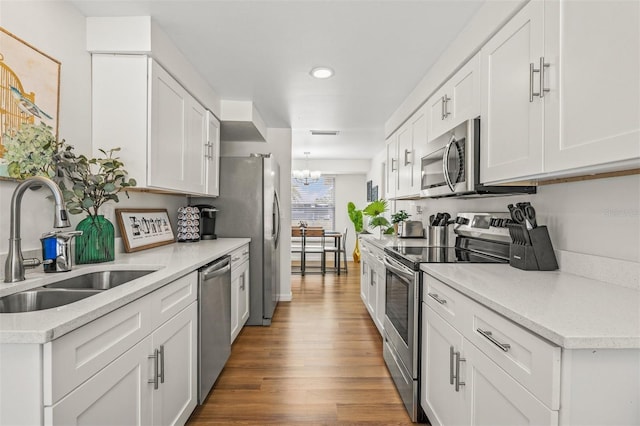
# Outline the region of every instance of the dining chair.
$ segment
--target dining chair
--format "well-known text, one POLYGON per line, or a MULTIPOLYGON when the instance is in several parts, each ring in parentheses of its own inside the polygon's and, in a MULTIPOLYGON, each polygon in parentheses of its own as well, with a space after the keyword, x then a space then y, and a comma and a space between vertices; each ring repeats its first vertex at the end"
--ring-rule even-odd
POLYGON ((307 255, 312 254, 318 254, 321 256, 320 271, 324 276, 326 269, 325 238, 324 229, 320 227, 306 227, 304 230, 302 262, 305 266, 305 268, 302 273, 303 275, 308 272, 307 259, 307 255))
POLYGON ((340 240, 339 244, 329 245, 325 245, 325 253, 332 253, 334 257, 334 269, 339 276, 343 268, 346 275, 348 272, 347 264, 346 243, 348 231, 348 227, 345 227, 344 232, 340 236, 340 240), (342 264, 338 268, 338 258, 342 255, 343 259, 342 264))
POLYGON ((291 254, 300 253, 300 270, 293 270, 292 268, 292 273, 299 273, 304 276, 305 268, 305 260, 304 253, 305 243, 304 232, 304 228, 298 227, 292 227, 291 230, 292 241, 291 242, 291 254))

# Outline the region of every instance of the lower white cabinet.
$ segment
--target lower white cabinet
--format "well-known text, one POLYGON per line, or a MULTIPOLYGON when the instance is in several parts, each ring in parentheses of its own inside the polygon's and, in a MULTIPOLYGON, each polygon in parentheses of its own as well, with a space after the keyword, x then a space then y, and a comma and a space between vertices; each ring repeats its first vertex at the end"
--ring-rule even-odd
POLYGON ((45 407, 45 424, 58 425, 143 425, 150 424, 165 425, 184 424, 195 407, 196 393, 197 302, 192 302, 190 306, 181 312, 51 407, 45 407))
POLYGON ((249 317, 250 298, 250 275, 249 246, 246 245, 231 253, 231 343, 235 340, 249 317))
POLYGON ((361 298, 380 333, 382 336, 384 324, 385 284, 386 277, 382 250, 364 239, 360 239, 361 257, 361 298))

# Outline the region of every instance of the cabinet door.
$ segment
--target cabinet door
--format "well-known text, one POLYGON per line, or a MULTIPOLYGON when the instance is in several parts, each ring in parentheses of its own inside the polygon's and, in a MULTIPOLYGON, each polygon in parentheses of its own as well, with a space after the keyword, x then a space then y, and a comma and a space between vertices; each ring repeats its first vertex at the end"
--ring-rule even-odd
POLYGON ((640 158, 640 152, 640 28, 640 3, 636 1, 554 1, 545 3, 545 59, 551 65, 547 73, 547 86, 551 91, 545 95, 545 171, 550 172, 640 158))
POLYGON ((250 263, 247 261, 242 265, 241 270, 238 303, 238 333, 249 318, 250 294, 250 263))
POLYGON ((411 195, 413 188, 413 138, 411 122, 409 121, 399 129, 397 139, 397 156, 398 182, 396 196, 399 197, 411 195))
POLYGON ((231 321, 231 342, 233 342, 240 331, 239 326, 239 312, 240 282, 241 274, 239 270, 233 270, 231 276, 231 307, 230 311, 231 321))
POLYGON ((206 109, 188 94, 187 96, 187 106, 185 118, 186 128, 185 148, 183 153, 184 173, 185 178, 183 184, 185 191, 196 194, 206 194, 206 169, 208 153, 210 150, 208 146, 207 135, 208 122, 206 109))
POLYGON ((210 111, 207 111, 208 122, 207 137, 207 146, 208 150, 206 158, 207 158, 206 169, 206 194, 212 196, 219 196, 219 172, 220 150, 220 124, 210 111))
POLYGON ((468 407, 470 419, 470 424, 475 425, 517 426, 522 425, 558 425, 558 412, 549 409, 479 350, 472 344, 465 341, 464 354, 467 374, 464 378, 465 384, 465 392, 469 397, 468 407))
POLYGON ((360 295, 362 300, 366 307, 367 303, 369 282, 369 259, 368 250, 361 240, 360 248, 361 252, 360 267, 361 271, 360 278, 360 295))
POLYGON ((152 334, 153 348, 160 350, 159 369, 159 385, 157 390, 153 390, 153 425, 164 425, 185 424, 197 403, 197 302, 194 302, 152 334))
POLYGON ((413 154, 413 159, 412 168, 413 178, 412 194, 419 195, 421 188, 422 174, 421 160, 423 156, 427 154, 426 150, 428 141, 428 116, 427 107, 423 105, 411 118, 413 154))
POLYGON ((150 138, 148 148, 148 184, 153 187, 177 190, 183 190, 186 174, 184 156, 186 146, 185 117, 187 106, 187 92, 170 75, 155 62, 151 60, 150 123, 150 138))
POLYGON ((445 96, 449 96, 447 92, 448 87, 445 85, 432 95, 427 101, 427 109, 429 117, 429 130, 428 132, 429 140, 432 140, 443 134, 448 128, 447 117, 445 114, 445 96))
POLYGON ((386 198, 389 199, 395 198, 397 193, 398 181, 398 171, 397 142, 397 134, 395 134, 388 139, 386 147, 387 151, 386 176, 387 178, 386 185, 386 198))
POLYGON ((451 79, 448 83, 448 90, 451 100, 447 103, 445 113, 449 114, 448 118, 449 122, 449 129, 454 127, 469 119, 477 117, 480 113, 480 98, 479 55, 476 55, 463 66, 451 79))
POLYGON ((480 179, 482 183, 513 180, 522 177, 542 172, 543 168, 543 98, 530 96, 540 88, 534 84, 538 81, 537 73, 531 73, 531 65, 538 68, 539 58, 543 56, 543 15, 544 3, 540 1, 531 1, 481 49, 482 91, 481 162, 480 179))
POLYGON ((377 301, 377 284, 378 278, 375 272, 375 259, 372 255, 368 262, 369 268, 369 274, 368 272, 369 283, 367 299, 367 307, 372 318, 375 322, 376 317, 377 301))
POLYGON ((151 362, 147 357, 153 352, 151 338, 147 337, 51 407, 44 407, 45 425, 144 425, 155 424, 152 420, 152 398, 151 394, 153 387, 148 381, 152 375, 151 362))
POLYGON ((462 351, 463 338, 455 329, 446 322, 434 311, 424 303, 422 303, 423 314, 422 323, 422 337, 421 360, 422 375, 420 384, 421 388, 421 404, 432 424, 437 425, 460 425, 467 424, 466 393, 463 385, 456 393, 455 387, 452 383, 452 375, 454 371, 454 356, 452 352, 462 351))
POLYGON ((385 308, 386 294, 385 295, 386 287, 386 271, 382 259, 379 259, 376 265, 375 269, 375 273, 377 277, 376 300, 376 323, 382 335, 384 328, 385 308))

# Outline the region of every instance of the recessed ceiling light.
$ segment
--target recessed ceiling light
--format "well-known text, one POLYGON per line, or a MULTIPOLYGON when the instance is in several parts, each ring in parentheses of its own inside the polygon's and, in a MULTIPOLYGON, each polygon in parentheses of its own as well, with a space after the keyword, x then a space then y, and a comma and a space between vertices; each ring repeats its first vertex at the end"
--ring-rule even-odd
POLYGON ((318 79, 324 79, 332 77, 334 75, 334 71, 331 68, 327 67, 315 67, 310 71, 310 75, 318 79))

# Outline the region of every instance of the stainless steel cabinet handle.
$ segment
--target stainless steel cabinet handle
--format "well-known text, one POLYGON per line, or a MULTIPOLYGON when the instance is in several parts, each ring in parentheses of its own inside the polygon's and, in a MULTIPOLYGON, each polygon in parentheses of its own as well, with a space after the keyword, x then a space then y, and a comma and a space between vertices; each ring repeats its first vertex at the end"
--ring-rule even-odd
POLYGON ((404 152, 404 166, 411 164, 411 162, 408 158, 409 155, 412 154, 412 151, 405 149, 404 152))
POLYGON ((454 347, 452 346, 450 346, 450 360, 449 358, 450 364, 450 384, 453 385, 454 383, 455 376, 454 371, 454 347))
POLYGON ((545 68, 549 68, 550 64, 549 63, 545 63, 545 59, 544 57, 540 57, 539 79, 540 83, 540 92, 539 97, 543 99, 545 92, 550 92, 550 89, 545 88, 545 68))
POLYGON ((164 383, 165 370, 164 363, 164 345, 160 345, 159 353, 160 363, 160 371, 159 375, 160 379, 160 383, 164 383))
POLYGON ((154 385, 154 390, 157 390, 159 385, 158 378, 158 370, 159 366, 158 364, 159 352, 156 348, 153 355, 149 355, 147 359, 154 359, 154 364, 153 379, 149 379, 147 383, 153 383, 154 385))
POLYGON ((460 364, 461 362, 465 362, 466 360, 465 358, 461 358, 460 354, 457 350, 454 354, 455 358, 456 356, 455 369, 455 391, 458 392, 460 387, 465 385, 465 382, 461 382, 460 379, 460 364))
POLYGON ((397 159, 392 158, 391 161, 391 171, 394 172, 392 171, 397 171, 397 166, 394 166, 394 164, 396 164, 397 159))
POLYGON ((239 255, 238 257, 234 257, 233 256, 232 261, 236 261, 240 260, 240 259, 239 255))
POLYGON ((534 71, 535 73, 534 63, 530 63, 529 72, 529 80, 530 78, 529 85, 529 103, 533 102, 533 97, 537 95, 533 90, 534 90, 534 71))
POLYGON ((205 157, 206 159, 210 159, 211 158, 210 151, 210 145, 211 144, 207 143, 203 145, 206 149, 205 157))
POLYGON ((244 274, 240 276, 241 283, 240 286, 240 290, 244 291, 245 285, 245 276, 244 274))
POLYGON ((443 116, 442 118, 443 120, 447 118, 450 114, 448 111, 448 102, 452 99, 445 94, 443 97, 443 116))
POLYGON ((507 353, 510 348, 510 344, 502 343, 497 340, 492 336, 492 332, 490 331, 480 329, 482 328, 477 328, 477 332, 479 333, 490 341, 501 349, 503 351, 507 353))
POLYGON ((244 255, 248 255, 249 253, 249 251, 245 251, 241 254, 244 255))
POLYGON ((448 302, 444 299, 439 298, 439 295, 434 293, 428 293, 429 296, 435 300, 440 304, 445 304, 448 302))

